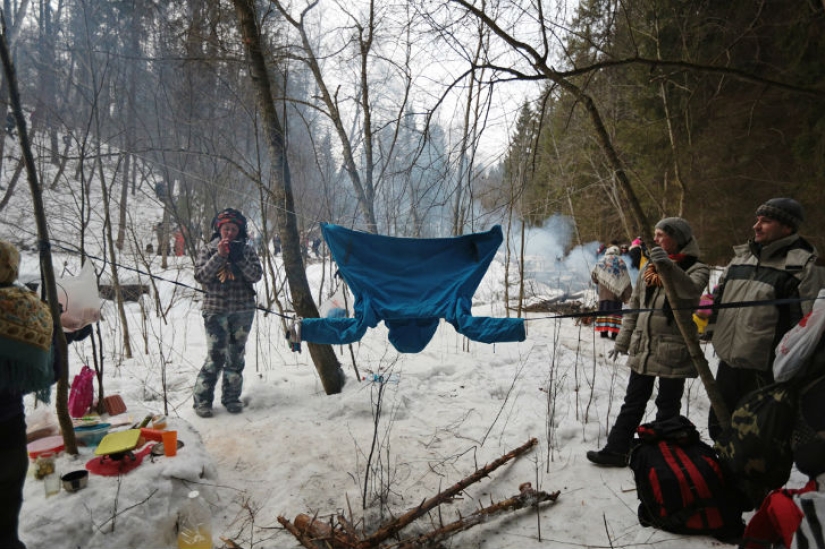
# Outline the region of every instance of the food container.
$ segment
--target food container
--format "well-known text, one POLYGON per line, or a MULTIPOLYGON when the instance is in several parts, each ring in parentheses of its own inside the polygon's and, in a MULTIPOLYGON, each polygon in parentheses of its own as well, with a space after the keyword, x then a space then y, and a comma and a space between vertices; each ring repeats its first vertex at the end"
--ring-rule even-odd
POLYGON ((84 470, 77 470, 63 475, 61 479, 64 490, 70 492, 74 492, 82 489, 87 486, 88 478, 88 471, 84 470))
POLYGON ((157 441, 159 442, 163 440, 162 435, 163 437, 163 431, 155 429, 141 428, 140 431, 142 437, 146 440, 157 441))
POLYGON ((35 464, 34 475, 36 479, 41 480, 56 472, 55 455, 51 452, 42 452, 35 458, 35 464))
POLYGON ((32 460, 36 460, 38 456, 44 453, 58 454, 64 450, 65 446, 64 447, 63 437, 59 435, 55 435, 33 441, 27 445, 27 449, 29 456, 32 460))
POLYGON ((109 431, 111 426, 111 423, 101 423, 96 425, 76 427, 75 430, 75 436, 78 443, 84 446, 91 447, 97 446, 109 431))
POLYGON ((160 415, 155 417, 152 422, 152 428, 156 430, 165 430, 167 427, 167 420, 166 416, 160 415))

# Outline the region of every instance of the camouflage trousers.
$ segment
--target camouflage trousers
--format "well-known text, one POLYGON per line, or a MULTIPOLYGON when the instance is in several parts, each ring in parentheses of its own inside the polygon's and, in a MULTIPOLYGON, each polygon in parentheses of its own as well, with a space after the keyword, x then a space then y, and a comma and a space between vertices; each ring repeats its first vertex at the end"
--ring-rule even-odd
POLYGON ((223 373, 221 401, 223 405, 240 402, 240 397, 243 385, 243 372, 245 364, 245 347, 254 317, 255 310, 219 314, 204 314, 204 321, 207 340, 207 357, 194 386, 194 407, 205 406, 211 407, 219 374, 223 373))

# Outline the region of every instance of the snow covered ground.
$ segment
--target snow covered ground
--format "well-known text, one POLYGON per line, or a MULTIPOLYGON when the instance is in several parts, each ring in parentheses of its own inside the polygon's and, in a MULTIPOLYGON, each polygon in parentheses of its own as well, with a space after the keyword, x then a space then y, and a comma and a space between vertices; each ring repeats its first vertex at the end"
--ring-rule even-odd
MULTIPOLYGON (((639 526, 636 515, 637 501, 631 470, 595 467, 584 458, 587 450, 600 448, 622 402, 628 373, 623 360, 608 362, 604 356, 612 345, 572 319, 556 319, 549 312, 530 315, 526 342, 490 345, 469 342, 444 323, 425 350, 417 354, 398 354, 388 343, 383 325, 369 332, 359 344, 335 348, 348 378, 342 394, 326 396, 307 352, 291 353, 283 336, 283 317, 258 312, 247 349, 243 414, 231 415, 217 405, 215 417, 203 420, 192 413, 191 389, 206 352, 199 300, 189 258, 172 258, 166 270, 154 256, 146 264, 124 253, 119 262, 158 275, 153 293, 126 305, 132 358, 126 356, 114 303, 104 301, 101 327, 106 395, 122 395, 128 411, 109 419, 130 425, 150 413, 164 413, 164 378, 170 426, 185 444, 176 457, 147 457, 137 469, 119 477, 90 476, 87 489, 46 497, 42 480, 27 478, 20 534, 30 549, 49 547, 91 549, 176 547, 175 520, 189 490, 198 489, 213 509, 214 547, 227 547, 221 536, 246 549, 299 547, 298 542, 277 523, 280 515, 292 521, 300 512, 326 519, 341 512, 359 528, 373 529, 535 437, 539 442, 530 452, 502 466, 438 512, 445 523, 483 506, 518 494, 521 482, 559 495, 557 502, 492 518, 452 539, 449 546, 466 548, 525 549, 544 547, 614 547, 705 548, 723 545, 712 538, 679 536, 639 526), (383 375, 384 382, 372 381, 372 374, 383 375)), ((18 190, 17 205, 3 212, 0 237, 27 244, 21 278, 40 279, 28 195, 18 190)), ((529 281, 539 297, 551 298, 587 283, 586 269, 561 264, 553 276, 529 281), (553 286, 564 274, 564 287, 553 286)), ((477 292, 475 315, 503 316, 503 267, 496 261, 477 292)), ((76 225, 60 204, 60 194, 46 192, 55 242, 76 241, 76 225)), ((708 402, 700 381, 694 379, 686 387, 682 411, 705 433, 708 402)), ((157 205, 139 203, 131 211, 137 241, 150 238, 157 205)), ((71 378, 94 359, 89 339, 71 346, 71 378)), ((94 455, 85 447, 78 456, 61 455, 56 463, 61 473, 82 469, 94 455)), ((52 411, 27 398, 29 426, 54 423, 52 411)), ((78 272, 78 258, 55 248, 57 274, 78 272)), ((308 278, 317 288, 323 276, 320 262, 309 267, 308 278)), ((440 519, 437 513, 401 534, 427 528, 440 519)), ((144 276, 132 271, 130 281, 149 282, 144 276)), ((802 486, 804 479, 795 472, 790 485, 802 486)), ((104 261, 93 259, 97 271, 109 270, 104 261)), ((705 350, 712 367, 717 363, 710 346, 705 350)), ((551 249, 549 261, 560 261, 551 249)))
MULTIPOLYGON (((163 413, 161 380, 166 368, 170 424, 185 444, 176 457, 147 458, 137 469, 118 478, 92 475, 85 490, 45 497, 42 480, 27 479, 20 535, 30 547, 110 548, 115 547, 175 547, 175 516, 189 490, 199 489, 213 508, 215 547, 222 547, 219 535, 248 548, 298 547, 297 541, 276 522, 280 514, 292 521, 299 512, 324 517, 342 512, 364 527, 374 529, 383 518, 403 512, 534 437, 540 442, 532 451, 495 471, 441 511, 445 523, 480 506, 518 494, 519 483, 530 482, 540 490, 561 492, 557 501, 536 511, 522 511, 495 518, 456 537, 455 547, 525 548, 538 547, 712 547, 720 544, 710 537, 686 538, 639 526, 636 517, 637 502, 631 470, 599 468, 585 460, 585 451, 602 446, 606 431, 619 408, 629 370, 604 359, 609 343, 571 320, 532 315, 526 342, 490 345, 468 342, 444 324, 422 354, 400 355, 388 344, 383 326, 369 332, 360 344, 336 349, 349 379, 341 395, 326 396, 306 351, 292 354, 282 336, 281 317, 259 313, 247 350, 245 413, 231 416, 218 406, 212 419, 197 418, 191 409, 191 388, 206 351, 196 294, 161 282, 161 303, 172 303, 164 319, 151 314, 143 324, 138 303, 128 304, 134 357, 126 360, 114 324, 104 320, 106 394, 120 394, 127 405, 128 421, 139 421, 146 413, 163 413), (370 381, 372 373, 384 375, 385 383, 370 381), (364 501, 365 470, 370 470, 364 501)), ((699 380, 688 383, 683 410, 702 429, 709 405, 699 380)), ((89 339, 72 347, 72 376, 92 357, 89 339)), ((62 473, 81 468, 94 455, 85 447, 78 458, 64 455, 57 462, 62 473)), ((501 307, 484 305, 475 314, 503 315, 501 307)), ((112 302, 104 302, 103 319, 115 318, 112 302)), ((192 283, 190 271, 182 270, 177 280, 192 283)), ((44 420, 42 406, 29 417, 44 420)), ((321 267, 311 269, 316 281, 321 267)))

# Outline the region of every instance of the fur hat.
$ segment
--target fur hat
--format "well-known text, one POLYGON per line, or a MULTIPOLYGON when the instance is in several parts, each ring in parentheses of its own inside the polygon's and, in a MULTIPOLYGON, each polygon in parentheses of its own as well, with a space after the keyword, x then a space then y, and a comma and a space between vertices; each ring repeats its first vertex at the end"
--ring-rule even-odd
POLYGON ((238 226, 239 230, 239 237, 245 239, 247 238, 247 220, 241 212, 232 208, 227 208, 218 213, 213 220, 212 225, 214 232, 213 238, 219 235, 220 227, 227 223, 232 223, 238 226))
POLYGON ((669 217, 663 219, 656 224, 655 228, 663 231, 676 241, 679 249, 682 249, 693 237, 691 228, 687 221, 679 217, 669 217))
POLYGON ((11 284, 17 279, 18 275, 20 259, 19 252, 13 244, 4 240, 0 240, 0 284, 11 284))
POLYGON ((756 211, 756 215, 771 218, 787 226, 792 228, 794 232, 798 231, 799 226, 804 220, 804 213, 801 204, 795 200, 790 198, 773 198, 758 207, 756 211))

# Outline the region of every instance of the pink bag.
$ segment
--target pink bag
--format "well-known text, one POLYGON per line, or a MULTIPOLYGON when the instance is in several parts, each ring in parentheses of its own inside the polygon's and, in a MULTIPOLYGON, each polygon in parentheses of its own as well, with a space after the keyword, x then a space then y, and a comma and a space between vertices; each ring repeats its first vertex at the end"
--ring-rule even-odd
POLYGON ((71 417, 76 418, 84 416, 89 410, 93 402, 94 396, 93 380, 95 376, 94 371, 88 365, 84 365, 80 373, 76 375, 72 383, 68 403, 68 408, 71 417))

